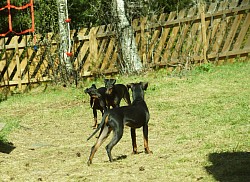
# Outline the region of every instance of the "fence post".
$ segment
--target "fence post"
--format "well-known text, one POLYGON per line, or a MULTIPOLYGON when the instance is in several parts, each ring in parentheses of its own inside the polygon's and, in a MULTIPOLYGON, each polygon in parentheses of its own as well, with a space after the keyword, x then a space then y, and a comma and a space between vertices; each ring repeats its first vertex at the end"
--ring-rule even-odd
POLYGON ((205 16, 205 6, 204 2, 200 2, 202 3, 199 3, 199 8, 201 19, 201 24, 202 34, 203 50, 203 57, 204 63, 207 63, 207 44, 206 31, 205 16))
POLYGON ((147 35, 145 32, 145 28, 147 20, 147 17, 144 17, 140 19, 141 36, 141 56, 143 65, 146 65, 147 63, 147 52, 146 54, 147 50, 146 52, 147 47, 146 43, 147 35))
POLYGON ((22 87, 21 78, 22 80, 21 75, 21 69, 19 55, 18 40, 18 36, 15 36, 15 55, 16 59, 17 71, 18 83, 18 87, 19 91, 22 91, 22 87))
POLYGON ((3 38, 4 42, 4 51, 5 53, 4 52, 5 56, 6 61, 5 59, 6 63, 5 64, 7 68, 6 70, 7 78, 7 86, 4 80, 5 87, 6 85, 8 88, 8 93, 10 90, 10 85, 9 81, 10 83, 9 71, 9 67, 8 60, 9 62, 8 57, 8 55, 6 47, 6 38, 3 38))

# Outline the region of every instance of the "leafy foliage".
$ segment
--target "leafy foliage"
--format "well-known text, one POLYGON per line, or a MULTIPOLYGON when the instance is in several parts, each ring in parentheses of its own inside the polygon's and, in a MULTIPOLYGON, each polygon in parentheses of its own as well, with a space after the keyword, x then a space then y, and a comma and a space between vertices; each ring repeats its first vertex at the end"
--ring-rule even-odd
POLYGON ((203 73, 204 72, 209 72, 213 69, 215 65, 211 63, 203 63, 205 64, 201 64, 200 66, 195 67, 195 71, 203 73))
MULTIPOLYGON (((110 1, 102 0, 72 0, 68 2, 68 10, 69 16, 72 20, 70 25, 72 29, 77 29, 81 27, 89 27, 97 25, 106 24, 112 23, 112 15, 111 8, 112 4, 110 1)), ((133 0, 125 0, 126 10, 127 8, 127 14, 129 19, 137 18, 143 16, 158 14, 164 12, 166 13, 188 7, 192 4, 193 0, 188 0, 176 1, 172 0, 168 1, 162 0, 141 0, 137 1, 133 0)), ((35 20, 35 28, 37 33, 58 32, 58 15, 57 4, 55 0, 34 0, 35 20)), ((24 10, 11 10, 13 30, 20 32, 27 29, 31 27, 30 9, 28 8, 24 10)), ((8 10, 7 9, 0 11, 0 33, 4 33, 8 31, 8 10)), ((16 6, 21 6, 29 3, 29 0, 15 0, 10 3, 16 6)), ((5 6, 7 3, 7 1, 0 1, 0 8, 5 6)))
POLYGON ((110 3, 105 0, 85 1, 87 0, 73 0, 68 3, 68 5, 69 17, 72 19, 71 28, 78 29, 76 28, 83 27, 89 27, 93 25, 97 25, 106 24, 110 23, 111 12, 111 8, 110 3))
POLYGON ((39 33, 56 32, 58 31, 58 17, 57 4, 55 0, 41 0, 37 2, 36 2, 34 6, 35 12, 35 22, 36 32, 39 33))

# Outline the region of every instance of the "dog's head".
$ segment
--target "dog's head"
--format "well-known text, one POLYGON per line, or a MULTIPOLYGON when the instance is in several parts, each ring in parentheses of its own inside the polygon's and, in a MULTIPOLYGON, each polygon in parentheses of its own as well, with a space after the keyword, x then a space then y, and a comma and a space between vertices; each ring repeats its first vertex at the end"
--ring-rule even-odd
POLYGON ((88 94, 89 94, 90 97, 95 98, 100 98, 101 96, 101 95, 98 91, 98 89, 97 89, 95 84, 92 84, 92 86, 88 88, 86 88, 84 92, 88 94))
POLYGON ((127 88, 132 90, 132 94, 133 100, 140 98, 140 99, 144 99, 144 92, 147 88, 148 86, 148 82, 141 82, 137 83, 133 83, 127 84, 127 88))
POLYGON ((106 94, 111 94, 113 91, 114 86, 116 82, 116 79, 104 79, 104 81, 106 89, 106 94))

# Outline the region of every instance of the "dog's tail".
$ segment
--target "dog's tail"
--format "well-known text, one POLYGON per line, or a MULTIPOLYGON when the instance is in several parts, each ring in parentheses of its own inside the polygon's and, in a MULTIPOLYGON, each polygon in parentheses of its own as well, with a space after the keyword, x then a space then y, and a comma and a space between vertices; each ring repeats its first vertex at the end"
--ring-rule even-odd
POLYGON ((109 115, 110 114, 104 114, 103 118, 102 116, 102 121, 101 122, 96 129, 91 135, 91 137, 90 135, 87 139, 87 141, 93 137, 103 126, 106 122, 107 124, 107 122, 109 115))

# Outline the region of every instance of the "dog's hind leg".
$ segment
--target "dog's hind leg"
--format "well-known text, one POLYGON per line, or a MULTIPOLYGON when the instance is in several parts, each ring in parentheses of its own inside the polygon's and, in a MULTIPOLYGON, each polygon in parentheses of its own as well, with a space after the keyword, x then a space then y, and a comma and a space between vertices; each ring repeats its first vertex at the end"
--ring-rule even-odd
POLYGON ((94 156, 94 155, 97 150, 109 135, 112 130, 111 128, 106 125, 104 125, 103 129, 102 129, 98 139, 97 140, 97 141, 93 147, 92 146, 91 151, 88 162, 87 163, 88 165, 92 164, 92 160, 94 156))
POLYGON ((113 131, 114 133, 114 135, 112 139, 108 145, 107 144, 106 149, 109 159, 109 161, 112 162, 113 160, 111 153, 112 148, 119 142, 123 135, 123 127, 119 127, 121 128, 115 128, 117 129, 113 131))
POLYGON ((134 128, 131 128, 131 134, 132 144, 133 150, 132 154, 137 154, 137 150, 136 137, 136 133, 134 128))

